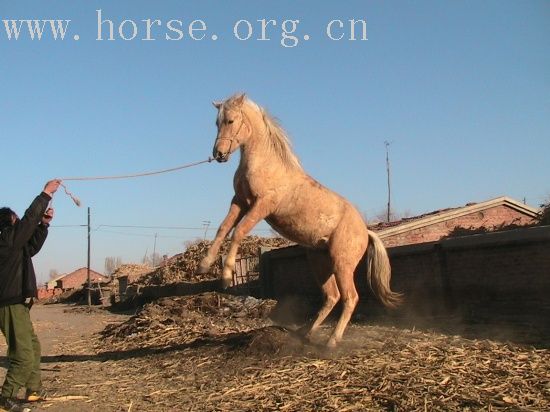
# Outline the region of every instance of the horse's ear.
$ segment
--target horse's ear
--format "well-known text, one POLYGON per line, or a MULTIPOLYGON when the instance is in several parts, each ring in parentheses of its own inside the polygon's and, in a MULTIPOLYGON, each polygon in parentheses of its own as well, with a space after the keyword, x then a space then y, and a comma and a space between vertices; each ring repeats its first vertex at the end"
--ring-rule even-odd
POLYGON ((239 106, 242 105, 246 97, 246 94, 244 93, 241 94, 236 96, 234 100, 234 103, 239 106))
POLYGON ((222 102, 217 101, 213 101, 212 103, 215 108, 219 110, 222 104, 222 102))

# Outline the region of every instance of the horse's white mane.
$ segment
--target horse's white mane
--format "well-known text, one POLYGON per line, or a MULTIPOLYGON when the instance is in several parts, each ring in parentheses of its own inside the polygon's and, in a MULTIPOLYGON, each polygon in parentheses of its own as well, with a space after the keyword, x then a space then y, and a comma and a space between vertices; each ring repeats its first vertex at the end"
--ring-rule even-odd
POLYGON ((302 169, 300 162, 296 155, 294 154, 290 140, 287 134, 276 119, 274 118, 263 108, 250 99, 246 97, 243 102, 243 105, 247 105, 251 109, 259 112, 266 128, 266 137, 268 141, 268 147, 272 150, 275 155, 279 157, 285 166, 291 169, 302 169))

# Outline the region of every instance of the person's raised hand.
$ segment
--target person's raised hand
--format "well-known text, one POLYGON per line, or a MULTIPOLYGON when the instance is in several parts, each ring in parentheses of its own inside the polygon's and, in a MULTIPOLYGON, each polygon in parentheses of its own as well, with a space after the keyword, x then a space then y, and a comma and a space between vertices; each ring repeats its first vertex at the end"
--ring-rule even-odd
POLYGON ((47 194, 51 197, 52 197, 59 187, 61 183, 61 180, 57 179, 53 179, 53 180, 48 181, 44 187, 43 192, 47 194))

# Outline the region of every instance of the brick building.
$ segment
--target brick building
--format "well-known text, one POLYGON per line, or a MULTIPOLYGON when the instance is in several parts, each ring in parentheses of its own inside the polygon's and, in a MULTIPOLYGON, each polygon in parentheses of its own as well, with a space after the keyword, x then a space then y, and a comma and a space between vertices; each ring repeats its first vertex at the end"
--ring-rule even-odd
MULTIPOLYGON (((74 289, 82 287, 87 281, 87 268, 83 267, 63 276, 58 279, 56 287, 65 290, 74 289)), ((90 270, 90 278, 93 283, 101 282, 101 283, 109 281, 109 278, 97 272, 90 270)))
POLYGON ((368 227, 379 234, 386 247, 390 247, 436 241, 451 236, 460 229, 475 230, 485 229, 489 231, 504 226, 512 225, 521 226, 534 223, 538 210, 508 197, 501 197, 479 203, 470 203, 463 207, 443 209, 418 216, 403 219, 395 222, 381 223, 368 227))

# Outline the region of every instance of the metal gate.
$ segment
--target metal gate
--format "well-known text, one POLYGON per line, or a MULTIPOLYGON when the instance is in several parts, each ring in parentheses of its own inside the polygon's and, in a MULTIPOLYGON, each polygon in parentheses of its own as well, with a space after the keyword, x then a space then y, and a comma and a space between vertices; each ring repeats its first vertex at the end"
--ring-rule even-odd
POLYGON ((260 260, 259 256, 254 256, 250 257, 244 257, 236 259, 235 270, 233 277, 233 286, 237 286, 245 284, 259 279, 259 264, 260 260))

